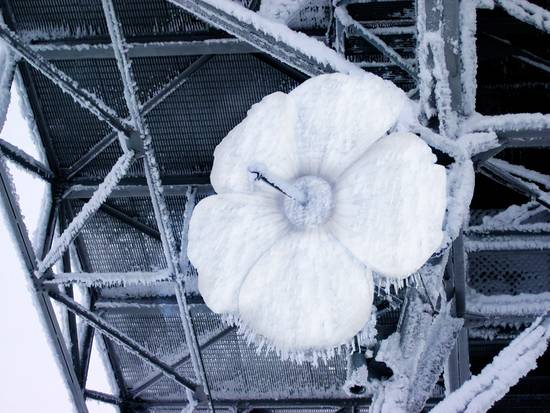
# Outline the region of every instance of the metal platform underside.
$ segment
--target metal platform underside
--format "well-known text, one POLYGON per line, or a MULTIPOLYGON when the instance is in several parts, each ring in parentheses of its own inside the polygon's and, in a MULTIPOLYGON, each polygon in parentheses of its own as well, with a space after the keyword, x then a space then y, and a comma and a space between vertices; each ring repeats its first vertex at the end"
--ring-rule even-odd
MULTIPOLYGON (((123 144, 135 145, 133 125, 146 124, 152 141, 143 153, 153 153, 164 192, 159 198, 148 156, 134 160, 112 193, 78 230, 55 270, 43 271, 54 290, 36 287, 46 315, 51 309, 50 298, 69 307, 69 337, 65 337, 54 321, 49 332, 65 341, 59 349, 78 410, 85 411, 86 397, 119 406, 121 412, 157 413, 180 412, 189 402, 185 383, 208 393, 196 410, 252 412, 368 412, 370 397, 350 397, 341 389, 346 379, 346 354, 338 354, 320 365, 282 361, 274 352, 260 351, 205 306, 197 290, 195 269, 171 263, 169 257, 179 256, 186 228, 185 213, 192 193, 197 201, 213 192, 208 182, 215 147, 245 116, 249 107, 274 91, 289 92, 310 76, 335 70, 278 41, 202 1, 171 0, 47 0, 1 0, 2 10, 13 48, 26 51, 16 65, 17 77, 25 90, 49 166, 34 162, 0 142, 0 150, 10 162, 17 162, 46 180, 52 188, 52 206, 44 251, 33 251, 26 265, 31 274, 38 269, 32 254, 42 261, 51 246, 124 155, 123 144), (92 340, 98 340, 107 350, 109 369, 120 391, 112 395, 85 388, 92 340), (146 285, 106 285, 93 281, 55 282, 58 273, 80 273, 147 273, 156 279, 146 285), (62 90, 56 69, 68 75, 76 88, 91 92, 79 97, 62 90), (84 98, 97 108, 99 100, 113 111, 99 115, 82 103, 84 98), (73 287, 85 289, 90 301, 74 303, 73 287), (131 79, 120 74, 120 60, 131 60, 131 79), (165 205, 168 219, 158 218, 165 205), (174 243, 167 242, 167 234, 174 234, 174 243), (110 4, 115 13, 105 13, 110 4)), ((449 294, 458 303, 455 315, 466 320, 445 371, 452 376, 453 390, 478 371, 539 314, 515 315, 501 311, 486 315, 469 311, 468 294, 471 288, 483 296, 550 293, 550 214, 544 197, 531 186, 508 182, 490 161, 494 158, 550 176, 550 128, 522 126, 511 132, 489 124, 500 115, 550 112, 550 44, 547 31, 512 16, 504 7, 484 8, 479 1, 442 2, 446 44, 450 76, 454 113, 463 121, 464 133, 494 131, 502 143, 500 150, 476 155, 476 184, 468 223, 452 248, 467 257, 460 276, 450 262, 444 275, 449 294), (454 22, 462 11, 457 3, 471 3, 477 18, 477 43, 466 44, 454 22), (464 53, 477 57, 477 85, 467 94, 461 87, 464 53), (498 216, 512 205, 532 205, 510 226, 498 216), (483 116, 488 126, 467 127, 475 116, 483 116)), ((290 27, 324 42, 358 66, 395 82, 415 99, 425 99, 419 62, 421 38, 416 1, 348 1, 335 2, 355 21, 353 26, 344 28, 329 1, 315 1, 292 20, 290 27)), ((536 368, 493 407, 493 412, 550 411, 550 355, 544 354, 536 368)), ((378 317, 378 338, 388 337, 397 327, 401 306, 392 304, 378 317)), ((425 412, 445 396, 443 375, 434 382, 425 412)), ((424 123, 443 134, 436 115, 424 123)), ((257 11, 260 1, 243 1, 246 7, 257 11)), ((21 234, 20 247, 28 253, 30 244, 21 234)), ((550 1, 537 1, 538 6, 550 11, 550 1)), ((437 151, 440 162, 450 164, 449 157, 437 151)), ((550 180, 540 185, 543 194, 550 190, 550 180)), ((428 11, 427 26, 436 20, 428 11)))

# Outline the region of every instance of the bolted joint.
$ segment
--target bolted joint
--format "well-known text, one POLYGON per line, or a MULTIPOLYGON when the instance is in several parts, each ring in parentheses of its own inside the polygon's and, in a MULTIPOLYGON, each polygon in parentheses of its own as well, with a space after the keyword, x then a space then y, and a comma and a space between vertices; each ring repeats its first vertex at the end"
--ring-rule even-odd
POLYGON ((121 134, 120 139, 121 144, 125 146, 125 149, 132 150, 135 154, 135 158, 139 158, 145 155, 145 150, 143 142, 143 138, 137 130, 134 130, 129 133, 121 134))
POLYGON ((195 390, 194 393, 194 395, 196 399, 199 403, 206 402, 208 402, 208 397, 206 394, 202 385, 198 385, 195 390))

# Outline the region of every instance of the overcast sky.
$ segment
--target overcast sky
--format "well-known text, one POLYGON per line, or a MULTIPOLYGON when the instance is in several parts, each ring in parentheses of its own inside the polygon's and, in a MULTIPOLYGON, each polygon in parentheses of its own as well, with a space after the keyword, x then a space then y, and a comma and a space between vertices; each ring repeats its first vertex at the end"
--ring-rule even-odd
MULTIPOLYGON (((74 411, 70 398, 34 305, 29 283, 15 245, 4 220, 3 209, 0 218, 0 273, 2 277, 3 294, 0 300, 0 326, 1 330, 0 351, 0 364, 2 372, 0 376, 0 411, 13 413, 42 412, 62 413, 74 411)), ((41 180, 10 164, 25 221, 32 239, 40 218, 47 189, 41 180)), ((19 95, 13 90, 6 123, 0 135, 4 139, 17 146, 40 160, 40 155, 31 138, 31 131, 22 115, 19 95)), ((88 388, 111 393, 102 361, 94 347, 90 367, 88 388)), ((110 406, 92 401, 88 403, 91 412, 114 412, 119 411, 110 406)))

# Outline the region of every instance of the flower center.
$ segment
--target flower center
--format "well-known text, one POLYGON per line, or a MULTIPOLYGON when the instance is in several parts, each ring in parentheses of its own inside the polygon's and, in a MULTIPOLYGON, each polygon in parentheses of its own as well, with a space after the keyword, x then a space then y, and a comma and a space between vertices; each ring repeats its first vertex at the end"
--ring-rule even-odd
POLYGON ((306 201, 302 204, 291 198, 285 197, 283 201, 284 205, 284 213, 291 223, 298 228, 310 228, 318 226, 326 222, 331 215, 332 207, 332 189, 330 184, 325 180, 316 176, 303 176, 294 181, 292 185, 305 194, 306 201))

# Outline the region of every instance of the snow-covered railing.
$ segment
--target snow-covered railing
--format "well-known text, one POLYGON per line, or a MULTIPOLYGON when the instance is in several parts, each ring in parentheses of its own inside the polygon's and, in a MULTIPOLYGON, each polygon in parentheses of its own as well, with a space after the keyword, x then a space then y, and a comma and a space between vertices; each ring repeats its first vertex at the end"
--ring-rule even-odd
POLYGON ((432 413, 474 413, 487 411, 508 392, 508 390, 537 365, 536 360, 546 351, 550 334, 550 317, 545 316, 538 319, 527 329, 523 332, 495 357, 492 362, 483 369, 479 375, 473 377, 432 409, 432 413))

